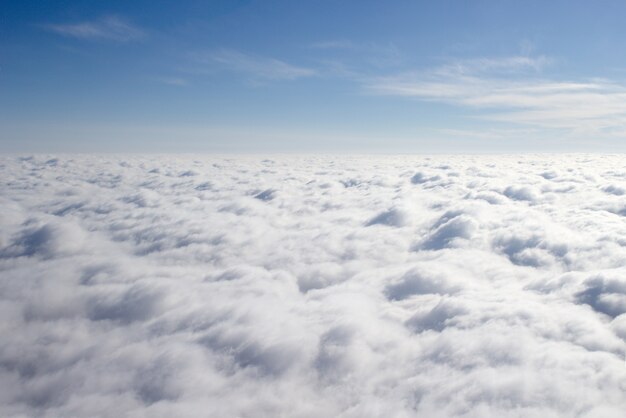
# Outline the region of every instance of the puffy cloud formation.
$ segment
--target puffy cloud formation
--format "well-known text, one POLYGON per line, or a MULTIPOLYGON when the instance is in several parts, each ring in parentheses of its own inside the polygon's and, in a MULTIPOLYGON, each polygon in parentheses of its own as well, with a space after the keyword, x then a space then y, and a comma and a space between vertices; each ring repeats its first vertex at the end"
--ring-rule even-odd
POLYGON ((555 156, 319 157, 161 157, 111 156, 5 157, 0 160, 0 417, 322 417, 622 417, 626 407, 626 367, 623 360, 626 331, 626 167, 622 156, 559 155, 555 156))

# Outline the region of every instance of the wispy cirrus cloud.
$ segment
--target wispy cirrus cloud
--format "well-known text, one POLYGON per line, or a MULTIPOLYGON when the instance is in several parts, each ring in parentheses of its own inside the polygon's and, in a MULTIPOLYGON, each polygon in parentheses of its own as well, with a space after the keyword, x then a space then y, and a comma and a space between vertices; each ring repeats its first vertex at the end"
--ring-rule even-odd
POLYGON ((44 29, 61 35, 86 40, 105 40, 121 42, 127 42, 141 39, 146 36, 146 32, 142 29, 132 24, 123 18, 118 16, 106 16, 96 20, 64 24, 49 24, 43 25, 44 29))
POLYGON ((154 79, 154 80, 159 83, 168 85, 175 86, 183 87, 189 85, 189 83, 187 79, 179 77, 158 77, 154 79))
POLYGON ((469 59, 451 61, 433 71, 435 74, 448 75, 466 75, 492 73, 509 74, 521 73, 529 71, 539 72, 553 63, 553 59, 543 55, 534 57, 526 55, 517 55, 513 56, 495 58, 491 57, 484 57, 469 59))
POLYGON ((626 87, 619 83, 604 79, 592 79, 581 81, 557 80, 541 77, 541 70, 551 62, 549 58, 516 56, 498 59, 486 58, 454 62, 421 73, 407 73, 367 80, 365 86, 367 90, 376 94, 409 97, 421 100, 445 103, 480 111, 478 117, 494 121, 534 126, 544 128, 561 129, 575 133, 598 133, 613 134, 626 132, 626 87))
POLYGON ((339 49, 348 49, 353 48, 357 45, 355 43, 349 40, 341 39, 342 40, 337 40, 321 41, 312 43, 309 47, 316 49, 328 50, 339 49))
POLYGON ((353 72, 367 68, 386 68, 396 66, 402 63, 406 58, 404 53, 392 42, 359 42, 343 39, 331 40, 315 42, 307 46, 313 50, 317 50, 331 55, 335 66, 351 67, 353 72))
POLYGON ((217 63, 225 68, 236 72, 245 74, 254 79, 271 80, 293 80, 318 75, 315 69, 294 65, 278 59, 246 54, 235 50, 223 49, 216 52, 201 56, 199 60, 205 62, 217 63))

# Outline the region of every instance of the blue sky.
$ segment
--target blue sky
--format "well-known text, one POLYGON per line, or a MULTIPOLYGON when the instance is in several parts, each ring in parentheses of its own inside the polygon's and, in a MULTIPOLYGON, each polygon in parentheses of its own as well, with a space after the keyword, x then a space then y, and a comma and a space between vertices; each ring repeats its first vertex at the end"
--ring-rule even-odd
POLYGON ((626 1, 220 1, 165 1, 5 1, 0 9, 0 151, 8 152, 112 151, 155 152, 487 152, 530 151, 626 151, 626 24, 626 1))

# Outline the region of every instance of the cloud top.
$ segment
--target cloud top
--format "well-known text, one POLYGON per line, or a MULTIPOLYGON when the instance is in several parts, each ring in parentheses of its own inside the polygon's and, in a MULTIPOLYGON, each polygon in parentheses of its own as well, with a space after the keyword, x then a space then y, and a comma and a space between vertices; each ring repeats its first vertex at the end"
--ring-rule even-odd
POLYGON ((626 173, 621 155, 389 156, 382 157, 278 156, 267 157, 59 155, 0 158, 0 406, 0 416, 196 417, 200 414, 229 417, 318 416, 370 417, 391 416, 468 417, 621 417, 626 407, 624 353, 626 333, 626 225, 623 214, 626 173))

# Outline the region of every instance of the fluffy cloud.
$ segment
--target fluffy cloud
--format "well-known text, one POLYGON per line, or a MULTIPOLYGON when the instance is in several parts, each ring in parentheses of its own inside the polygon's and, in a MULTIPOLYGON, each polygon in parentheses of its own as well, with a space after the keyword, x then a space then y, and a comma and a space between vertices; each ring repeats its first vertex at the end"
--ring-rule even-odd
POLYGON ((563 155, 559 156, 349 157, 141 157, 111 156, 5 157, 0 160, 0 336, 0 415, 8 417, 109 416, 155 417, 238 416, 312 416, 547 417, 552 416, 621 417, 626 406, 626 368, 623 361, 626 332, 626 224, 624 220, 626 173, 622 156, 563 155))

